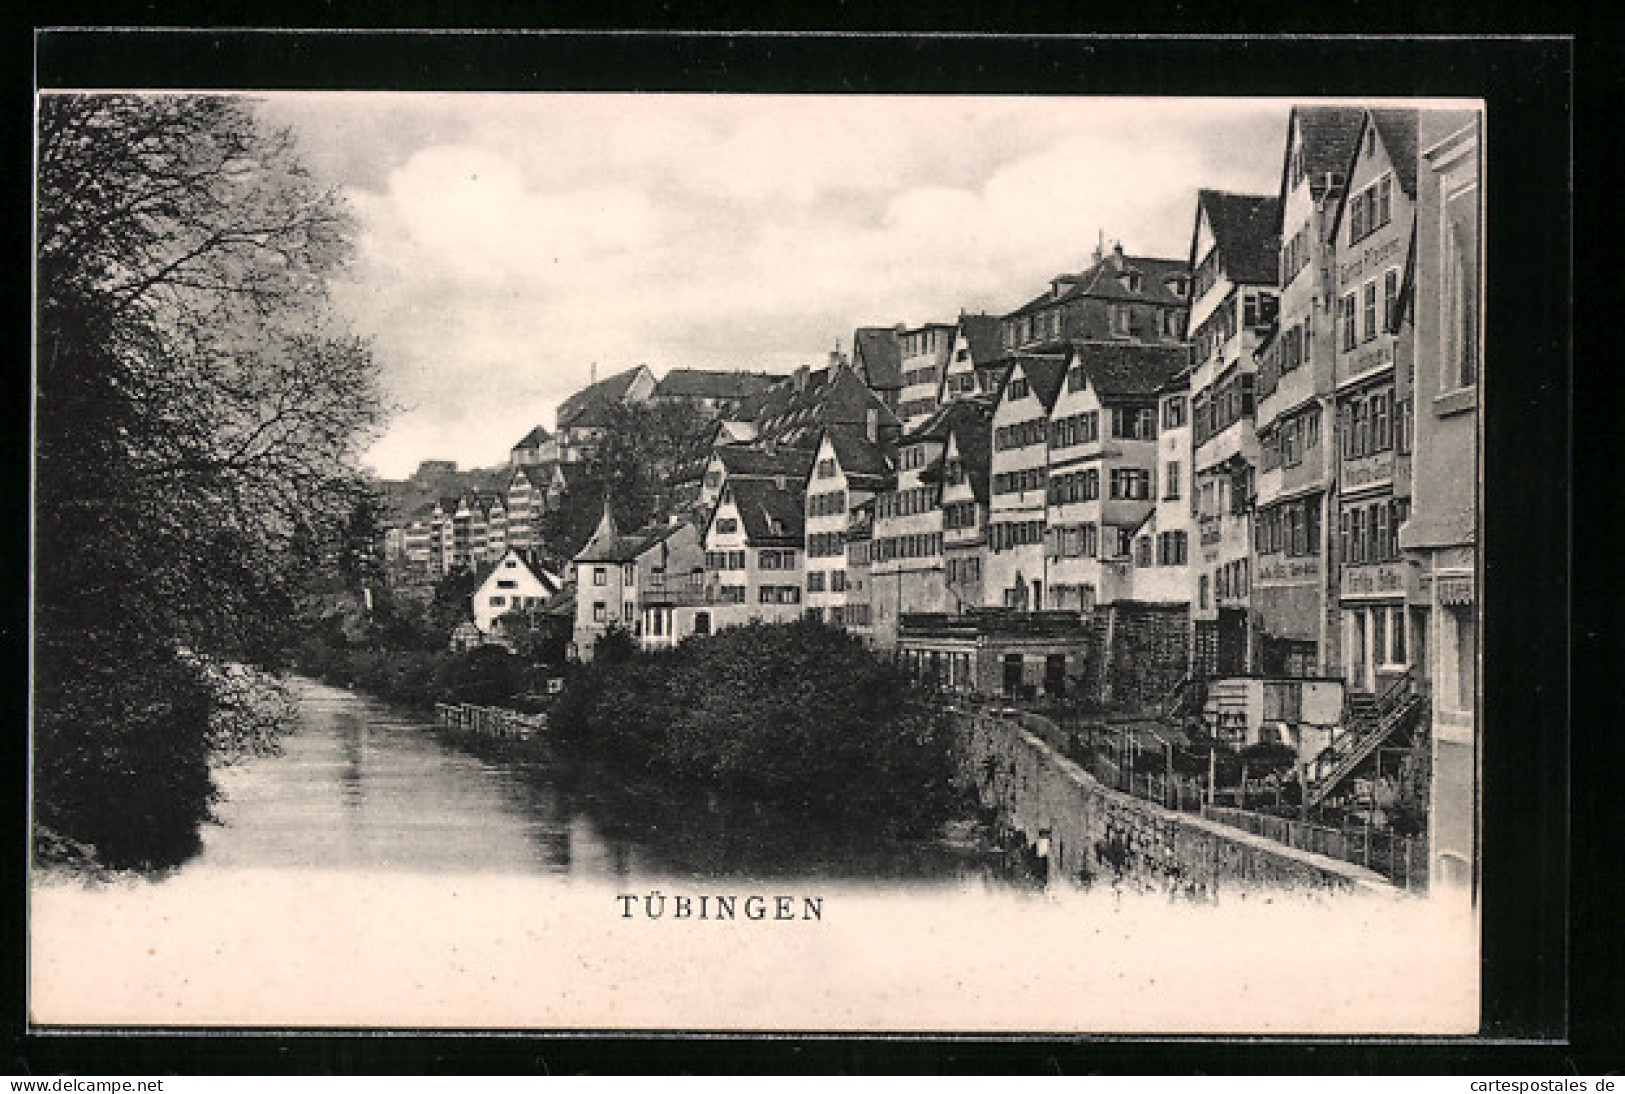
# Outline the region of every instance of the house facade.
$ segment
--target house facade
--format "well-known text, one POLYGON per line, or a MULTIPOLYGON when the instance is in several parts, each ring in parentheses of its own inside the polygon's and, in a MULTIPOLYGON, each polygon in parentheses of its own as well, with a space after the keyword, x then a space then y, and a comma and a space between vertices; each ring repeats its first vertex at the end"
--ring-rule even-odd
POLYGON ((952 324, 929 323, 903 331, 900 340, 901 385, 896 412, 905 433, 919 426, 937 410, 945 372, 954 346, 956 327, 952 324))
POLYGON ((481 635, 489 635, 495 622, 509 612, 544 607, 563 585, 562 578, 546 570, 535 556, 510 548, 492 565, 473 594, 471 607, 474 624, 481 635))
POLYGON ((988 539, 989 481, 993 418, 992 399, 958 394, 952 402, 964 404, 967 409, 956 411, 951 421, 941 474, 942 489, 944 580, 953 611, 962 612, 985 604, 984 567, 988 539))
POLYGON ((1257 346, 1277 314, 1278 202, 1275 197, 1200 190, 1189 265, 1194 276, 1190 324, 1192 363, 1192 485, 1198 531, 1195 561, 1196 590, 1192 602, 1195 666, 1206 675, 1233 676, 1253 670, 1250 606, 1252 554, 1251 519, 1259 455, 1254 423, 1257 346))
POLYGON ((961 398, 976 397, 995 399, 1007 370, 1000 338, 1001 321, 999 317, 985 314, 961 314, 954 330, 951 350, 944 368, 938 402, 944 404, 961 398))
POLYGON ((1153 507, 1141 526, 1134 531, 1133 568, 1128 598, 1140 603, 1189 606, 1192 592, 1191 560, 1197 532, 1190 499, 1191 438, 1189 404, 1189 368, 1181 367, 1159 389, 1157 402, 1158 428, 1154 474, 1152 479, 1153 507))
POLYGON ((754 620, 765 622, 789 622, 803 615, 805 529, 804 504, 800 481, 781 485, 771 480, 739 478, 725 483, 705 533, 703 561, 707 596, 715 606, 715 626, 735 626, 754 620))
POLYGON ((1295 107, 1289 118, 1280 195, 1279 309, 1276 327, 1258 351, 1256 422, 1260 454, 1254 527, 1252 608, 1256 623, 1257 667, 1269 677, 1331 675, 1340 671, 1335 537, 1326 532, 1337 524, 1335 367, 1335 268, 1331 224, 1347 190, 1347 172, 1364 116, 1359 107, 1295 107))
POLYGON ((1125 255, 1120 242, 1108 251, 1097 248, 1092 265, 1082 273, 1057 275, 1045 292, 1001 319, 1001 344, 1006 352, 1047 352, 1067 342, 1083 340, 1120 340, 1154 344, 1182 342, 1184 338, 1189 306, 1189 267, 1183 260, 1125 255))
POLYGON ((1408 564, 1407 589, 1412 655, 1421 688, 1431 697, 1431 798, 1429 812, 1430 886, 1476 898, 1480 846, 1478 806, 1481 745, 1476 711, 1478 690, 1478 393, 1483 371, 1481 282, 1482 228, 1480 117, 1475 112, 1424 112, 1420 119, 1415 248, 1406 319, 1414 339, 1415 430, 1410 517, 1399 534, 1408 564))
POLYGON ((1349 168, 1347 192, 1332 223, 1338 313, 1334 373, 1338 439, 1338 540, 1341 674, 1354 691, 1378 692, 1387 680, 1405 672, 1411 660, 1405 609, 1405 577, 1399 531, 1409 517, 1408 487, 1397 457, 1408 454, 1411 415, 1395 379, 1400 337, 1411 338, 1397 320, 1400 289, 1413 231, 1418 114, 1414 111, 1367 109, 1349 168))
POLYGON ((814 456, 805 487, 805 604, 808 615, 836 627, 846 627, 851 602, 868 602, 867 589, 854 589, 848 566, 848 535, 852 526, 853 512, 893 486, 895 473, 886 454, 863 434, 842 426, 827 429, 814 456))
POLYGON ((1050 417, 1065 377, 1068 358, 1058 355, 1022 355, 1015 358, 991 417, 992 440, 989 467, 989 509, 987 519, 987 551, 983 571, 984 605, 1034 612, 1043 609, 1048 585, 1046 540, 1049 463, 1050 417))
POLYGON ((583 660, 591 660, 596 642, 612 629, 622 629, 635 640, 640 639, 644 599, 663 594, 670 588, 695 586, 705 565, 698 532, 687 522, 647 528, 628 535, 621 534, 607 505, 596 530, 572 561, 575 583, 576 606, 572 639, 574 655, 583 660))
POLYGON ((1184 347, 1084 341, 1072 346, 1048 422, 1047 491, 1043 544, 1047 592, 1035 608, 1084 612, 1131 596, 1134 537, 1156 507, 1160 390, 1185 368, 1184 347))

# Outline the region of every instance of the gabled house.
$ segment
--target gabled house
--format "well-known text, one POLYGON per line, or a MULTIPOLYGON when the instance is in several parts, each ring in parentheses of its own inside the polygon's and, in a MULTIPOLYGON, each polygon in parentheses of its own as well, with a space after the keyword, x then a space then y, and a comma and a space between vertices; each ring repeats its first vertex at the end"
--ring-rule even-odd
MULTIPOLYGON (((1032 607, 1081 612, 1131 596, 1134 537, 1156 506, 1159 465, 1158 432, 1161 392, 1187 366, 1184 346, 1085 341, 1072 346, 1048 422, 1048 473, 1043 575, 1047 592, 1032 607)), ((1181 458, 1175 457, 1166 471, 1177 491, 1183 488, 1181 458)))
POLYGON ((754 445, 728 445, 714 449, 705 465, 696 505, 707 522, 728 481, 751 479, 771 482, 781 489, 788 489, 794 484, 804 481, 814 462, 813 450, 799 448, 761 447, 754 445))
POLYGON ((1110 250, 1096 249, 1092 266, 1080 273, 1056 275, 1045 292, 1001 318, 1001 345, 1006 352, 1052 352, 1075 340, 1121 340, 1157 344, 1183 341, 1189 304, 1190 267, 1182 260, 1126 255, 1119 243, 1110 250))
POLYGON ((938 407, 944 372, 952 351, 956 328, 953 324, 927 323, 920 327, 904 330, 900 337, 900 357, 901 381, 896 412, 905 433, 923 423, 938 407))
POLYGON ((515 468, 508 480, 506 493, 507 513, 507 546, 528 550, 541 546, 539 523, 544 514, 558 509, 566 483, 558 462, 525 465, 515 468))
POLYGON ((952 611, 961 612, 984 604, 983 569, 986 551, 993 408, 993 399, 958 394, 948 405, 964 404, 969 409, 949 414, 947 443, 941 467, 944 581, 952 611))
POLYGON ((898 441, 895 487, 876 496, 870 574, 873 636, 875 644, 885 649, 895 647, 905 615, 946 612, 958 608, 946 582, 944 550, 943 463, 956 422, 982 419, 987 409, 981 402, 961 400, 944 407, 898 441))
POLYGON ((645 363, 597 382, 569 397, 560 404, 556 416, 557 459, 565 463, 577 463, 586 459, 612 423, 615 407, 647 404, 657 388, 655 378, 645 363))
POLYGON ((983 572, 984 605, 1037 612, 1044 607, 1047 584, 1045 541, 1050 417, 1067 372, 1067 357, 1059 355, 1022 355, 1015 358, 993 412, 988 525, 988 546, 983 572))
MULTIPOLYGON (((1128 597, 1138 603, 1190 605, 1193 592, 1191 561, 1197 531, 1190 503, 1190 472, 1191 438, 1189 414, 1189 367, 1181 367, 1159 390, 1157 457, 1152 485, 1155 499, 1151 512, 1134 532, 1133 570, 1128 597)), ((1186 649, 1182 662, 1189 659, 1186 649)))
POLYGON ((847 625, 850 603, 869 600, 867 587, 854 587, 848 563, 848 538, 855 510, 892 487, 896 473, 886 453, 863 433, 847 426, 833 426, 825 430, 805 482, 806 604, 808 614, 837 628, 847 625))
POLYGON ((996 316, 984 314, 961 314, 955 328, 950 356, 945 367, 938 399, 944 404, 960 398, 975 396, 995 398, 1008 370, 1004 360, 1006 353, 1000 339, 1001 320, 996 316))
POLYGON ((537 425, 510 450, 510 466, 516 469, 522 467, 536 465, 556 461, 558 457, 558 445, 556 440, 544 426, 537 425))
POLYGON ((636 640, 642 637, 643 603, 651 597, 663 595, 672 587, 698 587, 704 559, 696 529, 687 523, 648 527, 630 534, 620 534, 607 503, 598 527, 571 563, 577 592, 573 645, 576 657, 590 661, 595 643, 612 628, 623 629, 636 640))
POLYGON ((1414 328, 1400 324, 1400 289, 1411 248, 1421 246, 1415 235, 1419 115, 1416 110, 1367 109, 1347 170, 1348 185, 1331 223, 1338 320, 1333 365, 1338 446, 1337 598, 1340 610, 1342 675, 1352 690, 1374 694, 1406 673, 1414 658, 1405 611, 1405 566, 1399 538, 1410 511, 1410 453, 1414 416, 1410 377, 1398 374, 1397 358, 1411 358, 1414 328))
POLYGON ((704 537, 707 596, 716 606, 715 626, 733 626, 752 620, 781 623, 801 616, 803 609, 804 500, 801 492, 804 480, 787 483, 783 488, 770 479, 741 478, 725 483, 704 537))
POLYGON ((1252 555, 1251 528, 1259 450, 1254 424, 1257 350, 1278 319, 1279 200, 1276 196, 1244 195, 1204 189, 1199 191, 1192 238, 1191 267, 1195 271, 1191 312, 1193 484, 1196 494, 1199 539, 1196 596, 1192 604, 1196 668, 1205 675, 1233 676, 1255 668, 1255 644, 1249 615, 1252 555))
POLYGON ((1297 106, 1289 114, 1279 197, 1279 319, 1257 348, 1256 425, 1260 454, 1257 482, 1251 608, 1257 628, 1257 667, 1268 677, 1330 675, 1340 670, 1333 539, 1323 531, 1336 526, 1335 377, 1336 294, 1331 225, 1347 191, 1348 169, 1359 139, 1365 111, 1351 106, 1297 106))
POLYGON ((906 326, 898 324, 893 327, 860 327, 854 332, 851 366, 856 376, 894 413, 899 405, 902 385, 901 338, 906 326))
POLYGON ((837 360, 833 365, 814 371, 802 366, 768 390, 743 402, 735 412, 737 418, 754 424, 756 445, 814 449, 824 427, 845 426, 861 429, 884 445, 900 431, 898 420, 886 403, 860 379, 852 367, 837 360))
POLYGON ((509 612, 544 607, 563 587, 562 579, 545 568, 538 557, 530 553, 509 548, 499 559, 486 568, 483 577, 472 598, 472 615, 475 626, 482 635, 490 635, 495 622, 509 612))

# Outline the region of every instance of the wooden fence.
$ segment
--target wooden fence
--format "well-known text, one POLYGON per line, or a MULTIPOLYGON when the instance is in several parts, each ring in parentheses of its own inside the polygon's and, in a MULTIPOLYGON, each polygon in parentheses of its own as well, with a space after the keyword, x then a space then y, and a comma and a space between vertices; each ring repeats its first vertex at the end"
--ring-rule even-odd
POLYGON ((442 727, 493 738, 524 741, 547 729, 547 718, 545 714, 528 715, 502 708, 482 707, 469 704, 452 704, 436 703, 437 721, 442 727))

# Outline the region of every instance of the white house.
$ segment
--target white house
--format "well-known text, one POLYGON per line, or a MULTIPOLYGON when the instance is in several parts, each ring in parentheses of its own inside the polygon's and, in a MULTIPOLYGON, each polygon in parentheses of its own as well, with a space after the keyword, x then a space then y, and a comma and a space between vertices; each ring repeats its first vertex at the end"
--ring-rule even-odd
POLYGON ((563 584, 561 577, 546 570, 534 556, 510 547, 485 576, 473 595, 472 612, 475 625, 481 635, 488 635, 497 619, 511 611, 542 607, 559 591, 563 584))

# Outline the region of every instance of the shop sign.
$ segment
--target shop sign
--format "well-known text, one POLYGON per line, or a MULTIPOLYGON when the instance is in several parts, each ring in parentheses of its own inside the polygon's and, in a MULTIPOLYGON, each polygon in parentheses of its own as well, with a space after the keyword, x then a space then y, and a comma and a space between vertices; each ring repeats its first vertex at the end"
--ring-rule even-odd
POLYGON ((1295 583, 1319 578, 1321 572, 1318 557, 1283 558, 1260 562, 1256 571, 1256 582, 1260 584, 1295 583))
POLYGON ((1394 455, 1391 450, 1373 454, 1356 460, 1347 461, 1342 465, 1341 483, 1345 491, 1389 481, 1393 478, 1394 455))
POLYGON ((1395 563, 1374 564, 1346 564, 1341 567, 1341 587, 1343 595, 1373 595, 1402 593, 1404 589, 1404 575, 1402 565, 1395 563))

